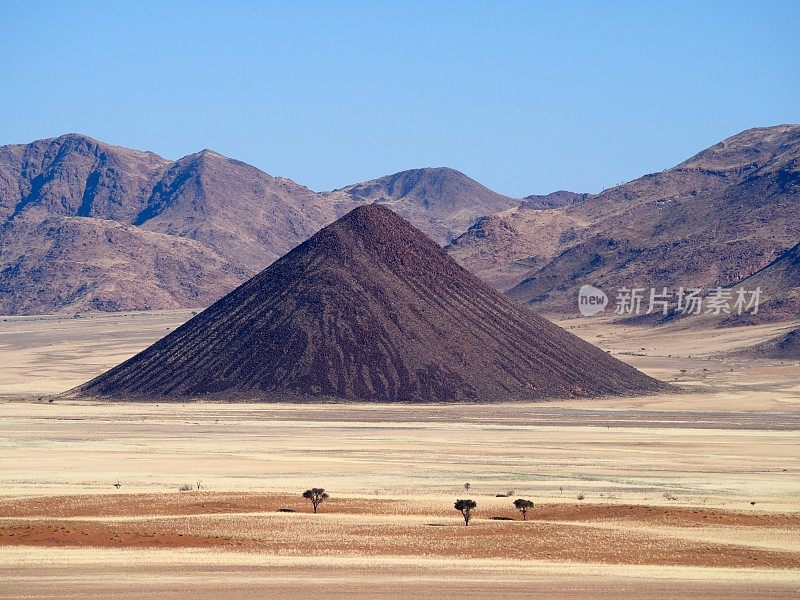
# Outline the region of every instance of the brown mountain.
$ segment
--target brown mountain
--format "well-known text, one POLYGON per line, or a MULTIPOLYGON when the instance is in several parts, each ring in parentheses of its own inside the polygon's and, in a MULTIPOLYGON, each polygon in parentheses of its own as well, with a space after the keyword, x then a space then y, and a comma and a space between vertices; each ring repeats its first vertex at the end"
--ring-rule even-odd
POLYGON ((111 146, 75 133, 30 144, 0 147, 0 314, 28 314, 69 310, 139 310, 206 306, 335 218, 336 212, 308 189, 207 150, 172 163, 152 153, 111 146))
POLYGON ((561 190, 544 195, 531 195, 523 198, 523 206, 530 209, 541 210, 575 205, 589 198, 592 195, 585 193, 579 193, 561 190))
MULTIPOLYGON (((494 193, 453 169, 417 169, 322 194, 207 150, 172 162, 150 153, 116 147, 74 134, 23 145, 0 147, 0 314, 25 314, 92 309, 113 310, 205 306, 353 207, 368 202, 383 202, 443 244, 453 239, 447 251, 465 267, 517 299, 550 310, 573 311, 576 287, 588 281, 604 288, 729 285, 754 275, 800 241, 797 215, 800 127, 790 125, 744 131, 675 167, 590 196, 561 192, 517 201, 494 193), (173 237, 192 242, 175 244, 173 237)), ((768 303, 759 320, 784 315, 794 304, 787 302, 768 303)), ((781 301, 787 287, 774 286, 781 301)))
POLYGON ((774 318, 787 319, 800 319, 800 244, 797 244, 764 268, 741 281, 738 285, 748 290, 759 288, 763 291, 763 301, 760 306, 760 310, 774 318))
POLYGON ((574 205, 542 211, 523 207, 491 217, 495 221, 471 230, 453 242, 449 249, 452 256, 472 271, 506 288, 512 298, 551 310, 574 311, 577 288, 586 282, 611 291, 624 287, 664 287, 697 286, 706 288, 732 285, 763 268, 800 241, 798 202, 800 195, 800 126, 785 125, 745 131, 716 145, 673 168, 641 178, 590 197, 574 205))
POLYGON ((227 158, 210 150, 204 150, 174 162, 160 177, 149 195, 146 207, 133 219, 133 224, 144 229, 197 240, 224 257, 240 264, 251 276, 336 218, 335 209, 307 188, 285 178, 273 177, 245 163, 227 158))
POLYGON ((425 402, 524 399, 638 393, 661 389, 662 384, 508 300, 457 265, 440 247, 390 210, 379 205, 361 206, 326 228, 156 344, 74 391, 80 395, 121 399, 150 398, 184 399, 203 396, 242 400, 280 399, 303 397, 425 402))
POLYGON ((756 348, 756 356, 785 360, 800 360, 800 329, 794 329, 756 348))
POLYGON ((38 223, 22 221, 15 224, 12 235, 4 236, 0 245, 0 263, 5 267, 0 273, 0 297, 4 313, 19 314, 53 313, 68 307, 74 311, 97 310, 105 311, 158 309, 179 306, 206 306, 237 285, 245 274, 204 245, 193 240, 156 233, 109 220, 73 217, 53 217, 38 223))
MULTIPOLYGON (((0 147, 0 315, 83 310, 130 310, 205 307, 352 208, 379 198, 366 190, 375 190, 376 182, 352 186, 353 192, 318 194, 285 178, 273 177, 249 165, 206 150, 172 162, 151 153, 111 146, 81 135, 72 134, 28 144, 0 147)), ((381 198, 430 233, 464 231, 476 217, 513 202, 490 191, 460 173, 446 169, 427 169, 394 175, 381 198)))
POLYGON ((521 201, 501 195, 487 188, 460 172, 449 168, 425 168, 405 171, 373 180, 345 187, 326 194, 329 198, 342 203, 379 203, 384 204, 414 224, 440 245, 445 245, 463 233, 480 217, 520 205, 521 201))
POLYGON ((0 146, 0 226, 23 216, 33 221, 40 221, 47 217, 64 216, 93 217, 131 223, 147 204, 147 198, 159 175, 170 162, 150 152, 141 152, 104 144, 87 137, 75 134, 68 134, 61 137, 37 141, 26 145, 0 146))
POLYGON ((581 229, 587 226, 587 221, 574 217, 562 210, 551 209, 545 210, 522 206, 481 218, 466 232, 446 247, 449 254, 463 266, 498 289, 506 291, 547 265, 565 244, 581 229))

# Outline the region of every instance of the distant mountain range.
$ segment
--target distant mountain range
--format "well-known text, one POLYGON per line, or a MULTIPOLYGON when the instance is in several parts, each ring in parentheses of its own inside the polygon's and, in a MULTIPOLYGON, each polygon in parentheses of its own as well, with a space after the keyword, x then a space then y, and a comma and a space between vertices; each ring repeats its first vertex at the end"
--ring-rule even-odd
POLYGON ((743 281, 769 288, 765 316, 798 318, 798 304, 778 301, 797 295, 800 284, 796 270, 787 269, 791 257, 781 258, 800 241, 800 126, 781 126, 747 130, 710 148, 671 169, 646 176, 586 198, 576 204, 547 211, 535 210, 525 205, 481 219, 447 248, 465 267, 501 289, 506 289, 510 297, 545 310, 573 312, 579 286, 590 283, 612 293, 621 287, 662 288, 730 286, 743 281), (746 280, 763 269, 758 279, 746 280))
POLYGON ((521 203, 495 193, 455 170, 442 168, 408 171, 328 193, 316 193, 288 179, 271 176, 251 166, 207 150, 171 162, 152 153, 111 146, 76 133, 25 145, 0 147, 0 314, 27 314, 90 310, 141 310, 207 306, 323 227, 359 204, 385 202, 441 244, 449 242, 482 215, 521 203))
POLYGON ((172 162, 151 153, 111 146, 77 134, 0 148, 0 314, 26 314, 96 310, 140 310, 207 306, 334 220, 361 204, 383 203, 431 237, 466 268, 515 299, 538 309, 573 313, 577 287, 587 282, 612 292, 621 287, 727 286, 744 280, 769 290, 764 318, 796 318, 800 308, 795 247, 800 239, 800 126, 786 125, 743 131, 674 167, 592 195, 564 191, 516 199, 497 194, 457 171, 446 168, 415 169, 321 193, 208 150, 172 162))

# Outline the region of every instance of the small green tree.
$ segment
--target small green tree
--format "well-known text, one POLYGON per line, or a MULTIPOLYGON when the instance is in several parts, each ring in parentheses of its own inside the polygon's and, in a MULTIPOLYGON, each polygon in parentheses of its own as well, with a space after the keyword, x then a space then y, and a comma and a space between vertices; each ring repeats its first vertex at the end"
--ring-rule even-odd
POLYGON ((470 499, 458 499, 454 505, 455 509, 460 511, 463 517, 465 522, 465 526, 468 526, 471 518, 471 511, 476 508, 477 504, 476 502, 470 499))
POLYGON ((519 498, 514 501, 513 503, 515 507, 522 515, 525 521, 527 517, 527 510, 534 508, 534 503, 530 500, 519 498))
POLYGON ((313 508, 313 512, 316 513, 320 504, 330 498, 323 488, 311 488, 302 493, 302 497, 310 500, 313 508))

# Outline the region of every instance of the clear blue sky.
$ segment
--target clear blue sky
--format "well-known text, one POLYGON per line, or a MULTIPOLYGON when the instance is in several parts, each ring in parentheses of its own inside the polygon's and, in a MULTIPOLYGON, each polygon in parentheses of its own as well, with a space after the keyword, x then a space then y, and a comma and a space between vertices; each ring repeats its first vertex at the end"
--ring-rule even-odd
POLYGON ((364 2, 105 2, 45 2, 0 0, 0 144, 25 142, 75 131, 115 144, 154 151, 173 159, 207 147, 320 191, 419 166, 453 166, 501 193, 518 196, 561 189, 592 192, 672 165, 727 136, 750 127, 800 121, 800 0, 763 2, 364 2))

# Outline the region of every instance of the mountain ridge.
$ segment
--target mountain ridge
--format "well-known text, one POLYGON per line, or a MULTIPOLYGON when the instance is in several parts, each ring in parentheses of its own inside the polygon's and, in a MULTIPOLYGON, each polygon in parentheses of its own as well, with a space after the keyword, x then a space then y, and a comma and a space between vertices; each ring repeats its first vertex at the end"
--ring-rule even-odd
MULTIPOLYGON (((24 144, 0 147, 0 291, 0 313, 68 312, 102 306, 125 310, 199 308, 257 272, 354 207, 367 202, 381 202, 413 222, 469 270, 520 301, 550 312, 573 311, 576 286, 587 281, 608 288, 631 286, 732 285, 763 269, 800 240, 800 227, 796 219, 800 173, 800 125, 783 125, 742 131, 661 172, 649 174, 594 195, 561 191, 517 200, 496 193, 452 168, 412 169, 328 192, 319 192, 206 149, 172 162, 153 153, 110 145, 76 133, 24 144), (88 220, 62 222, 71 233, 60 237, 61 248, 53 248, 47 231, 60 218, 88 220), (172 237, 194 241, 202 246, 172 244, 172 237), (192 263, 193 283, 186 280, 183 264, 192 263), (111 223, 135 227, 123 236, 111 223), (142 259, 154 269, 149 273, 134 264, 142 259), (49 266, 46 257, 54 252, 61 260, 49 266), (87 241, 73 234, 81 228, 86 230, 87 241), (117 289, 118 299, 110 298, 108 289, 117 289), (162 256, 157 262, 144 256, 162 256)), ((784 314, 771 303, 761 318, 784 314)))
MULTIPOLYGON (((495 237, 483 235, 481 231, 469 231, 450 245, 450 253, 470 270, 493 281, 515 299, 549 311, 574 313, 578 287, 587 282, 603 289, 705 287, 732 286, 764 267, 800 240, 800 223, 796 217, 800 200, 800 125, 782 125, 771 128, 751 129, 731 137, 662 172, 650 174, 592 196, 576 204, 543 212, 524 208, 494 215, 493 229, 504 233, 495 237)), ((759 318, 782 318, 782 313, 766 311, 759 318)))
MULTIPOLYGON (((287 178, 272 176, 248 164, 206 149, 171 162, 154 153, 110 145, 79 134, 69 134, 0 148, 0 314, 24 314, 98 309, 135 310, 203 307, 260 270, 357 205, 371 200, 343 193, 317 193, 287 178), (58 219, 69 219, 58 225, 71 233, 57 238, 62 247, 54 249, 46 233, 58 219), (122 236, 112 222, 133 227, 122 236), (49 265, 45 258, 54 251, 61 259, 49 265), (153 267, 149 274, 135 263, 142 260, 153 267), (196 279, 192 284, 184 275, 184 263, 196 279), (175 245, 170 238, 181 238, 196 243, 175 245), (75 232, 82 229, 87 237, 83 242, 75 232), (208 293, 197 293, 197 286, 204 286, 208 293), (197 262, 204 255, 208 268, 197 262), (110 289, 116 289, 117 298, 110 298, 110 289), (146 256, 161 256, 157 262, 146 256), (113 237, 118 246, 109 246, 113 237)), ((432 210, 417 202, 418 197, 387 199, 399 212, 404 212, 427 232, 453 231, 489 210, 463 192, 448 199, 455 205, 468 201, 472 203, 451 220, 446 211, 432 210)), ((444 178, 451 189, 483 187, 456 170, 446 169, 444 178)), ((424 181, 438 170, 417 170, 416 185, 428 190, 428 205, 438 205, 436 184, 424 181)), ((498 199, 487 189, 487 201, 498 199)))

